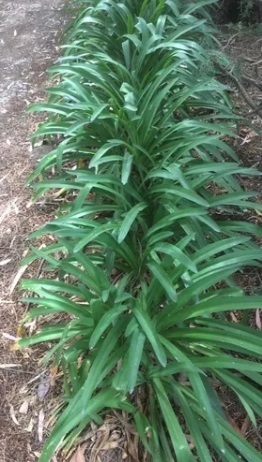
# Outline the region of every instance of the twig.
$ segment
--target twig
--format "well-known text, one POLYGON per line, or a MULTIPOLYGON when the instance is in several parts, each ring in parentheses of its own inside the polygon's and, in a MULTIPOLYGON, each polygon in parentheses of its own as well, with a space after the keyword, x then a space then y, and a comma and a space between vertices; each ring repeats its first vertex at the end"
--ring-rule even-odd
POLYGON ((262 82, 258 82, 258 81, 244 74, 242 75, 242 79, 248 83, 249 83, 255 86, 260 90, 262 91, 262 82))
POLYGON ((262 59, 258 59, 260 60, 254 62, 249 65, 251 66, 256 66, 262 63, 262 59))
MULTIPOLYGON (((257 61, 252 58, 246 57, 248 56, 243 56, 243 58, 244 60, 254 64, 254 63, 257 61)), ((256 58, 259 59, 261 58, 256 58)))
POLYGON ((245 89, 242 84, 237 77, 230 72, 230 71, 223 67, 217 62, 216 63, 217 67, 219 68, 221 72, 226 73, 236 84, 242 95, 247 103, 251 108, 254 111, 262 118, 262 112, 259 106, 256 105, 251 99, 247 93, 245 89))
POLYGON ((249 116, 255 114, 260 110, 262 111, 262 103, 260 103, 257 107, 257 108, 247 113, 246 116, 249 116))
POLYGON ((225 49, 234 42, 236 37, 239 35, 239 30, 238 32, 234 34, 234 35, 230 37, 226 44, 227 45, 222 46, 222 49, 225 49))

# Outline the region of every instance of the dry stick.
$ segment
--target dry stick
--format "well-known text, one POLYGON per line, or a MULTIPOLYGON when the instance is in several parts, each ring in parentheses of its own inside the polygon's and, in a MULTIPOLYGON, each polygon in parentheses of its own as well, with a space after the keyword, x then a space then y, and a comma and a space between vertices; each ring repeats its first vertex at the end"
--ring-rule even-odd
POLYGON ((258 113, 259 109, 260 110, 262 111, 262 103, 258 105, 257 108, 247 113, 246 115, 244 114, 245 117, 258 113))
POLYGON ((262 82, 258 82, 258 81, 244 74, 242 75, 242 79, 248 83, 249 83, 255 86, 260 90, 262 91, 262 82))
POLYGON ((254 66, 262 63, 262 59, 261 56, 254 59, 252 58, 246 57, 248 56, 243 56, 243 58, 244 60, 249 62, 250 64, 250 66, 254 66))
POLYGON ((249 65, 251 66, 256 66, 262 63, 262 59, 258 59, 260 60, 254 62, 249 65))
POLYGON ((234 35, 230 37, 226 44, 222 46, 222 49, 225 49, 234 42, 236 38, 239 34, 239 30, 238 32, 234 34, 234 35))
POLYGON ((256 112, 262 119, 262 112, 260 109, 260 107, 255 104, 251 99, 247 93, 241 82, 239 81, 237 77, 232 74, 231 72, 219 65, 220 64, 216 62, 217 67, 223 72, 227 74, 236 84, 245 100, 249 106, 250 106, 253 111, 253 113, 256 112))
POLYGON ((244 60, 249 62, 252 63, 256 63, 257 60, 261 58, 260 57, 254 60, 253 58, 250 58, 246 56, 243 56, 243 58, 244 60))

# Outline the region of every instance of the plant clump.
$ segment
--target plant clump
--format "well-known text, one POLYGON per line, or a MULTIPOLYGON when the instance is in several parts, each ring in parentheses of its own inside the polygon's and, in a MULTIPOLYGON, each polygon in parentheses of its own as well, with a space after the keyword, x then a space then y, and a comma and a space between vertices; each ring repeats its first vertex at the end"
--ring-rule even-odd
POLYGON ((207 7, 212 0, 191 3, 174 0, 95 0, 83 4, 67 35, 67 43, 59 63, 49 70, 58 82, 48 90, 49 102, 35 105, 32 110, 49 112, 49 118, 33 136, 59 140, 58 145, 42 159, 30 179, 38 197, 54 189, 67 194, 67 200, 54 219, 33 234, 32 238, 51 234, 56 240, 42 249, 33 249, 28 261, 41 258, 56 277, 24 281, 22 287, 35 295, 25 300, 34 305, 25 320, 62 313, 68 321, 46 325, 35 335, 19 340, 19 347, 25 347, 40 342, 54 342, 46 358, 62 369, 64 380, 64 405, 45 444, 40 461, 49 462, 56 450, 69 448, 90 422, 102 423, 104 413, 110 409, 120 409, 129 414, 151 461, 212 462, 214 453, 222 462, 261 461, 261 456, 256 449, 235 431, 226 418, 217 383, 231 390, 244 408, 253 424, 262 414, 261 371, 262 338, 257 331, 245 325, 228 321, 228 311, 262 308, 262 296, 246 296, 234 281, 234 275, 245 266, 261 266, 262 252, 253 238, 262 233, 256 226, 239 219, 223 220, 221 216, 249 209, 262 209, 254 200, 256 193, 244 191, 237 180, 240 176, 258 175, 257 170, 241 167, 236 155, 226 143, 235 122, 226 87, 216 80, 210 62, 210 50, 216 43, 207 7), (139 402, 138 391, 142 386, 147 402, 139 402))

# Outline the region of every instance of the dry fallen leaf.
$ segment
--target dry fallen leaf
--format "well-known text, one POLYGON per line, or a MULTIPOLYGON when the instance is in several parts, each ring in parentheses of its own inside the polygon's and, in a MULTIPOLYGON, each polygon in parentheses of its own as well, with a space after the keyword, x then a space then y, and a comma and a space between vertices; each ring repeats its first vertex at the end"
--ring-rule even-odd
POLYGON ((31 418, 29 424, 25 429, 27 432, 31 433, 33 429, 34 425, 34 420, 35 419, 31 418))
POLYGON ((10 414, 12 419, 15 424, 19 426, 20 425, 17 419, 15 413, 14 408, 10 403, 10 414))
POLYGON ((43 440, 44 421, 45 415, 43 410, 42 408, 39 412, 38 421, 38 438, 39 442, 42 442, 43 440))
POLYGON ((16 337, 7 333, 2 333, 2 336, 7 339, 10 340, 14 341, 18 341, 19 339, 19 337, 16 337))
POLYGON ((19 409, 19 413, 23 414, 27 414, 29 406, 29 405, 28 401, 24 401, 20 407, 19 409))
POLYGON ((9 291, 10 295, 12 294, 19 281, 23 275, 26 270, 28 266, 29 265, 25 265, 21 267, 20 267, 14 279, 9 291))
POLYGON ((53 366, 50 370, 50 376, 49 378, 50 382, 50 386, 53 387, 55 386, 56 381, 58 374, 58 366, 56 365, 57 366, 53 366))
POLYGON ((257 328, 261 330, 262 329, 262 325, 261 321, 260 312, 262 310, 258 309, 257 309, 255 313, 256 323, 257 328))
POLYGON ((17 335, 20 339, 21 338, 25 337, 26 333, 24 325, 19 325, 17 328, 17 335))
POLYGON ((31 320, 33 321, 27 322, 24 324, 24 328, 26 328, 26 332, 27 330, 29 336, 31 336, 35 331, 37 327, 37 323, 36 319, 31 320))
POLYGON ((114 449, 118 447, 119 446, 118 441, 109 441, 103 446, 102 450, 106 451, 110 449, 114 449))
POLYGON ((50 388, 50 378, 48 377, 44 377, 39 384, 37 392, 38 397, 40 401, 43 401, 48 392, 50 388))
POLYGON ((248 415, 247 415, 244 420, 240 430, 242 435, 245 437, 245 436, 250 425, 250 419, 248 415))
POLYGON ((12 259, 8 258, 9 259, 1 260, 0 262, 0 266, 4 266, 12 261, 12 259))
POLYGON ((85 456, 84 454, 86 450, 87 444, 80 446, 79 445, 76 451, 73 455, 69 462, 86 462, 85 456))
POLYGON ((237 433, 242 436, 240 429, 235 420, 230 416, 228 412, 226 412, 226 415, 228 422, 237 433))

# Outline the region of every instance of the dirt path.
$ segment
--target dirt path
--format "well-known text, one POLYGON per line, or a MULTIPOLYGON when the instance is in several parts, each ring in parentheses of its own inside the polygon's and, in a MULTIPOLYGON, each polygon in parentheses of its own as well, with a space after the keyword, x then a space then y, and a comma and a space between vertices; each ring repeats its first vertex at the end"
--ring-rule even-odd
POLYGON ((35 391, 39 381, 37 360, 28 353, 13 353, 10 349, 11 342, 6 335, 16 335, 17 324, 23 313, 23 307, 17 301, 16 289, 10 294, 22 255, 28 250, 27 234, 47 219, 47 213, 34 206, 29 207, 30 191, 23 189, 25 179, 35 163, 28 135, 34 130, 38 118, 25 113, 28 104, 44 97, 43 91, 47 78, 45 71, 53 63, 58 51, 57 42, 65 21, 64 2, 60 0, 25 0, 18 2, 7 0, 0 0, 0 180, 0 354, 0 462, 26 462, 37 460, 40 444, 38 432, 39 409, 32 404, 38 399, 35 391), (17 367, 9 367, 14 363, 17 367), (22 402, 24 407, 20 408, 22 402))

